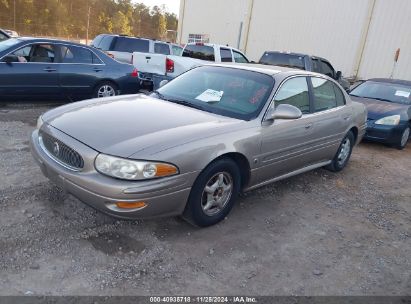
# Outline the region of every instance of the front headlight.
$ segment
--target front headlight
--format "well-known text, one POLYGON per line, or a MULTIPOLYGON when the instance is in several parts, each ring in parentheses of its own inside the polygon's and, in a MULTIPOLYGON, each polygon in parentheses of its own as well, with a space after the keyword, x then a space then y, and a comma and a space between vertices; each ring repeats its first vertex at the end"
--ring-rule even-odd
POLYGON ((40 129, 44 122, 42 118, 42 116, 39 116, 37 120, 37 123, 36 128, 39 129, 40 129))
POLYGON ((393 116, 388 116, 380 119, 375 122, 375 124, 382 125, 398 125, 400 121, 400 115, 391 115, 393 116))
POLYGON ((146 161, 137 161, 100 154, 96 157, 95 164, 96 170, 101 173, 116 178, 128 180, 144 180, 175 175, 179 173, 178 168, 172 164, 146 161))

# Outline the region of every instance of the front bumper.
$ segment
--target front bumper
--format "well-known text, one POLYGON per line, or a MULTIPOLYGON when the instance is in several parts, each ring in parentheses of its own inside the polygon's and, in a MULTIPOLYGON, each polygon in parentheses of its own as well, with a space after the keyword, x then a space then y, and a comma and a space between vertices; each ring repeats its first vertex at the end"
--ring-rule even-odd
POLYGON ((375 124, 375 120, 368 120, 367 125, 366 133, 364 139, 393 145, 398 144, 401 140, 402 133, 406 127, 406 123, 401 123, 395 126, 381 125, 375 124))
POLYGON ((32 154, 45 176, 56 185, 88 205, 100 211, 112 216, 123 219, 137 219, 179 215, 183 213, 192 185, 198 173, 193 172, 155 180, 145 181, 123 181, 105 176, 97 172, 94 168, 94 160, 98 153, 49 125, 42 125, 46 132, 76 150, 84 159, 85 164, 82 171, 76 172, 62 166, 49 156, 39 142, 39 133, 37 129, 32 133, 30 144, 32 154), (137 202, 145 202, 146 206, 139 209, 121 209, 116 206, 116 202, 137 202))

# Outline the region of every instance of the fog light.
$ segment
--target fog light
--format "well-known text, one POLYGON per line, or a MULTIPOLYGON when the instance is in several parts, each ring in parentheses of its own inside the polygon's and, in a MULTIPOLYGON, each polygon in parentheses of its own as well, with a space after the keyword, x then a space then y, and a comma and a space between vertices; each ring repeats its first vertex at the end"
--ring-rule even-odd
POLYGON ((144 202, 117 202, 116 205, 118 208, 125 209, 140 209, 146 206, 146 203, 144 202))

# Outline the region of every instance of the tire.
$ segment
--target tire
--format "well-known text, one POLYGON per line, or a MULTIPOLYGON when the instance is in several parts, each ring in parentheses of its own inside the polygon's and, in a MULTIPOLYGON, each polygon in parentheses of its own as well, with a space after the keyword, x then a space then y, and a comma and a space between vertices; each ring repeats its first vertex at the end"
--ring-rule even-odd
POLYGON ((188 201, 185 210, 183 214, 183 218, 192 224, 201 227, 205 227, 213 225, 223 220, 228 214, 234 205, 240 190, 241 180, 241 175, 240 170, 235 162, 228 158, 223 158, 212 163, 199 175, 194 184, 190 193, 188 201))
POLYGON ((404 149, 406 146, 408 142, 408 140, 410 136, 410 127, 406 127, 403 132, 402 131, 401 137, 398 144, 397 143, 397 148, 400 150, 404 149))
POLYGON ((115 96, 117 95, 118 87, 113 82, 107 81, 105 81, 98 84, 95 89, 93 95, 94 98, 99 98, 106 97, 115 96))
POLYGON ((330 164, 325 167, 328 170, 334 172, 338 172, 344 169, 350 158, 355 141, 354 135, 352 131, 349 131, 344 138, 341 143, 339 147, 335 156, 330 164))

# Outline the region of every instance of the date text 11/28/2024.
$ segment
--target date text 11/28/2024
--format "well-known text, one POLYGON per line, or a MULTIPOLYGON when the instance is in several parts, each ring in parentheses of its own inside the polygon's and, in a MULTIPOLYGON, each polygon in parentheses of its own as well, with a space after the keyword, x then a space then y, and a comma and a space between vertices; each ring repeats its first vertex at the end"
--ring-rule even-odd
POLYGON ((174 296, 166 297, 168 296, 159 296, 157 297, 150 297, 150 303, 256 303, 258 302, 255 297, 239 296, 226 297, 202 296, 191 297, 187 296, 176 297, 174 296))

